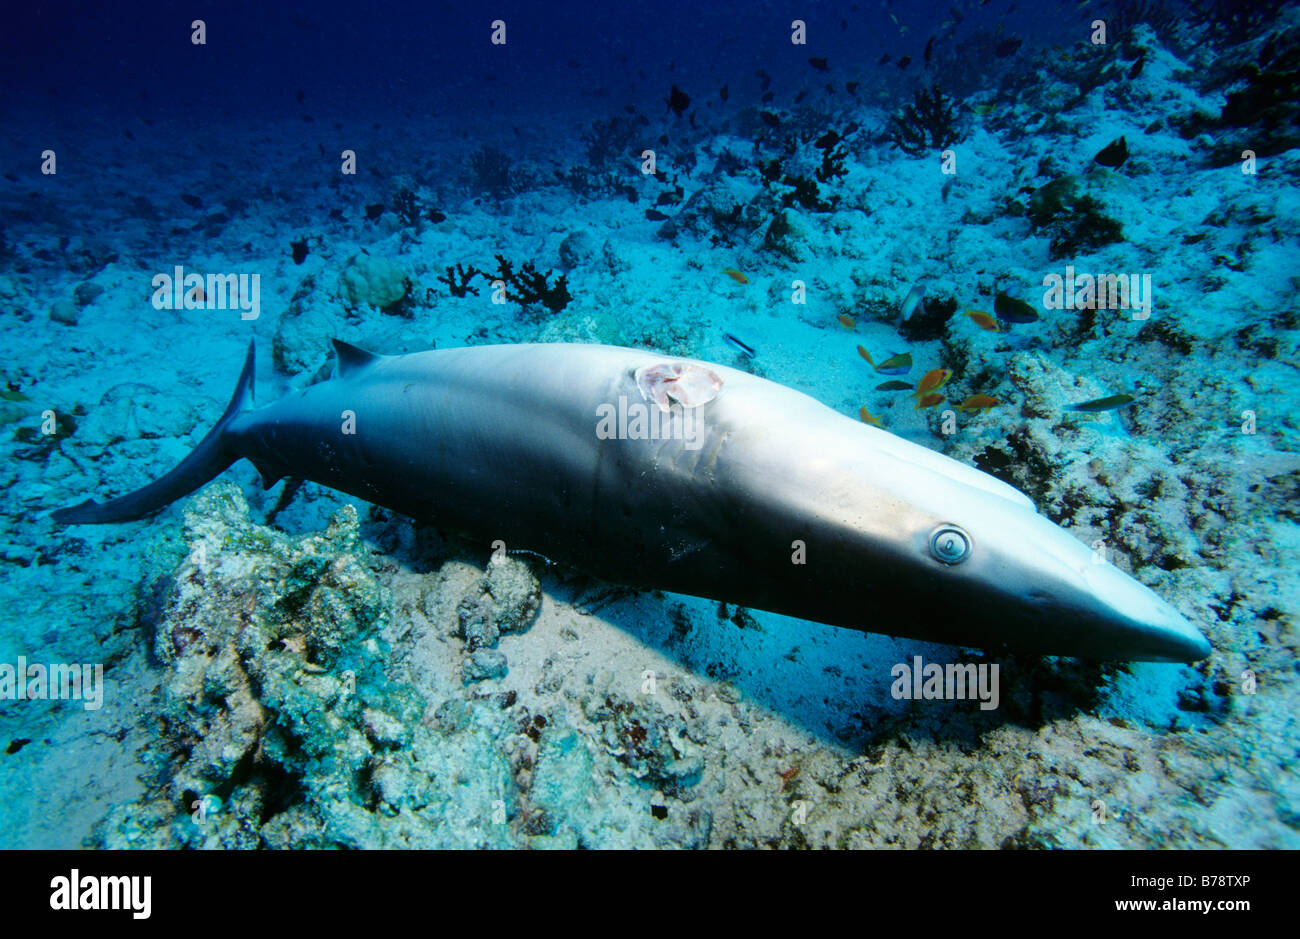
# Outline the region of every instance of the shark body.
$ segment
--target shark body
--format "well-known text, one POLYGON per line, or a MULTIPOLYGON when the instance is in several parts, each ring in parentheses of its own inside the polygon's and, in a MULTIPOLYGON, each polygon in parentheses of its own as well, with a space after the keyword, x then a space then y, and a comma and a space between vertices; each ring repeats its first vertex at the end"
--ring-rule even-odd
POLYGON ((268 486, 286 475, 306 478, 471 537, 531 551, 612 582, 694 595, 849 628, 961 645, 1118 660, 1193 661, 1208 656, 1210 645, 1178 611, 1037 512, 1032 502, 1015 488, 957 461, 841 415, 800 392, 731 368, 632 349, 595 345, 555 344, 483 346, 382 357, 336 341, 335 377, 262 407, 253 407, 253 347, 234 396, 221 420, 186 460, 157 481, 125 497, 58 510, 53 518, 65 524, 118 522, 145 516, 206 483, 239 458, 251 459, 268 486))

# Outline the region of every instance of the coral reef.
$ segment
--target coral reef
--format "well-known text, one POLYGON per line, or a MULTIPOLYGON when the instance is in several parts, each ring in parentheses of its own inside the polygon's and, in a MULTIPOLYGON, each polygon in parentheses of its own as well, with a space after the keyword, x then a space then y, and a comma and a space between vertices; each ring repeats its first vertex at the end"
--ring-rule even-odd
POLYGON ((760 105, 746 75, 733 78, 731 100, 692 86, 700 125, 648 111, 591 122, 606 110, 501 116, 496 145, 478 151, 482 121, 365 118, 337 129, 365 157, 359 176, 319 173, 315 144, 226 123, 200 147, 113 146, 112 122, 67 127, 67 147, 105 155, 97 173, 63 172, 36 191, 23 171, 0 181, 0 309, 10 346, 0 383, 0 555, 6 655, 104 663, 109 693, 96 713, 48 700, 0 711, 0 846, 76 848, 102 819, 94 845, 121 847, 1300 847, 1296 610, 1300 466, 1294 361, 1300 360, 1295 185, 1300 64, 1294 3, 1197 0, 1181 25, 1150 0, 1104 7, 1110 43, 1094 47, 1065 23, 1061 43, 975 13, 935 40, 933 59, 865 68, 860 92, 835 71, 797 91, 779 79, 760 105), (56 528, 49 508, 131 490, 188 453, 221 411, 250 325, 231 312, 140 316, 150 257, 265 272, 262 332, 295 388, 328 372, 330 335, 382 352, 527 340, 605 342, 728 363, 736 336, 758 353, 737 363, 853 415, 865 404, 888 428, 1020 487, 1050 517, 1177 606, 1214 644, 1195 665, 1086 663, 944 647, 923 649, 927 658, 1001 663, 1000 707, 892 699, 889 667, 919 650, 888 636, 889 601, 863 603, 875 632, 861 634, 674 595, 613 591, 561 566, 499 557, 415 522, 306 482, 263 493, 243 462, 188 504, 127 525, 56 528), (1108 308, 1044 309, 1035 323, 982 323, 1005 291, 1027 299, 1068 261, 1081 273, 1152 273, 1150 318, 1108 308), (916 363, 906 383, 937 366, 953 369, 944 409, 918 411, 853 351, 859 342, 880 359, 905 343, 916 363), (941 176, 933 157, 970 123, 979 137, 954 177, 941 176), (910 102, 867 147, 880 94, 910 102), (1079 413, 1070 405, 1123 393, 1134 400, 1117 412, 1079 413), (573 162, 531 180, 528 146, 573 162), (977 393, 1003 402, 986 413, 939 414, 977 393), (919 282, 929 299, 900 325, 899 296, 919 282), (1123 135, 1131 156, 1098 166, 1092 155, 1123 135), (643 145, 660 153, 653 180, 637 172, 643 145), (1253 176, 1238 165, 1246 148, 1262 158, 1253 176))
POLYGON ((195 499, 184 515, 189 554, 175 576, 155 632, 154 653, 166 671, 157 742, 148 753, 155 770, 144 799, 117 807, 98 828, 95 841, 104 847, 484 847, 510 844, 505 806, 512 803, 509 765, 492 743, 491 711, 468 705, 455 735, 434 734, 424 723, 422 698, 411 688, 385 676, 386 649, 376 636, 388 615, 389 600, 360 541, 356 510, 345 506, 324 532, 291 538, 252 523, 237 486, 215 484, 195 499), (474 766, 472 785, 465 770, 474 766))

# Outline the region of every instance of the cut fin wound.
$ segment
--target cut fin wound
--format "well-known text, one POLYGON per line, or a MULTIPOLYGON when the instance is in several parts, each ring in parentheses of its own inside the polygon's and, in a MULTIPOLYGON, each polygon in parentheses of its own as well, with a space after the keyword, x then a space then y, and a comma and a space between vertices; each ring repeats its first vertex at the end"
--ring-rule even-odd
POLYGON ((334 337, 332 341, 336 355, 336 373, 338 377, 348 377, 368 366, 382 357, 378 354, 367 351, 334 337))
POLYGON ((59 524, 109 523, 134 520, 147 516, 199 488, 222 472, 240 457, 236 453, 229 452, 222 438, 226 426, 240 413, 252 408, 254 388, 254 343, 250 341, 246 359, 235 391, 226 410, 213 428, 184 460, 164 476, 135 492, 101 503, 89 500, 78 505, 57 510, 50 517, 59 524))

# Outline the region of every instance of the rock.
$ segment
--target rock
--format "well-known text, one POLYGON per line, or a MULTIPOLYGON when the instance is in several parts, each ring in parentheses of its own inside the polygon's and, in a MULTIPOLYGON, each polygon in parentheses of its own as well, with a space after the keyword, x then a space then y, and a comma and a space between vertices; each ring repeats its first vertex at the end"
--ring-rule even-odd
POLYGON ((91 281, 84 281, 75 288, 74 294, 77 304, 82 307, 90 304, 100 295, 104 292, 104 288, 100 285, 91 281))
POLYGON ((489 563, 483 582, 483 588, 494 602, 497 628, 504 634, 522 632, 528 628, 537 616, 541 602, 540 584, 527 564, 519 559, 507 556, 498 556, 489 563))
POLYGON ((777 209, 774 213, 764 232, 762 243, 763 248, 797 261, 807 260, 810 255, 807 245, 807 230, 798 214, 792 210, 777 209))
POLYGON ((513 813, 513 770, 497 742, 513 728, 499 707, 462 702, 438 709, 454 726, 431 728, 424 723, 425 703, 414 688, 386 676, 392 656, 378 640, 391 604, 360 538, 356 509, 344 507, 326 530, 295 537, 252 523, 238 486, 217 482, 198 495, 187 508, 184 525, 189 551, 168 584, 155 630, 154 652, 165 673, 156 729, 145 756, 155 767, 143 798, 114 807, 97 828, 92 842, 106 847, 197 848, 318 847, 509 847, 518 843, 502 819, 513 813))
POLYGON ((585 231, 576 231, 569 234, 563 241, 559 249, 560 262, 566 271, 587 263, 593 256, 595 252, 595 242, 591 235, 585 231))
POLYGON ((523 632, 536 618, 541 602, 540 585, 526 563, 506 555, 492 558, 483 574, 457 606, 457 634, 464 639, 469 653, 495 647, 502 634, 523 632))
POLYGON ((468 650, 472 652, 478 649, 495 647, 500 637, 500 631, 489 609, 475 600, 462 600, 458 608, 458 619, 460 635, 466 642, 468 650))
POLYGON ((631 265, 621 254, 612 240, 607 239, 601 249, 603 262, 611 274, 618 275, 630 269, 631 265))
POLYGON ((50 317, 52 321, 72 326, 77 325, 80 315, 80 308, 71 301, 65 299, 54 302, 50 310, 50 317))
POLYGON ((497 649, 478 649, 471 653, 466 659, 463 666, 463 674, 464 680, 467 684, 484 680, 504 677, 507 672, 508 664, 506 656, 497 649))
POLYGON ((666 793, 674 795, 698 782, 705 767, 696 746, 690 742, 691 729, 682 717, 667 712, 652 700, 633 701, 613 691, 603 696, 591 694, 583 699, 582 706, 587 718, 600 725, 600 738, 608 753, 627 766, 635 777, 661 787, 666 793))
POLYGON ((715 234, 745 237, 771 220, 772 199, 755 183, 732 176, 716 176, 691 195, 682 208, 672 219, 674 231, 683 230, 706 238, 715 234))

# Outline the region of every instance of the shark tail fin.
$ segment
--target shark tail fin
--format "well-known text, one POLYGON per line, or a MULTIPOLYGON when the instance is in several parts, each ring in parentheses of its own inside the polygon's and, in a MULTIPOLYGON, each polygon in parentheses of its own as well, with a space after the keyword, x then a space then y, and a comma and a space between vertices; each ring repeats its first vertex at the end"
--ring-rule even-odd
POLYGON ((223 433, 227 425, 240 413, 251 408, 254 388, 254 344, 250 341, 246 359, 234 394, 222 417, 192 452, 173 469, 157 480, 132 493, 101 503, 91 500, 53 512, 51 518, 59 524, 94 524, 130 521, 144 517, 199 488, 230 466, 240 456, 229 451, 223 439, 223 433))

